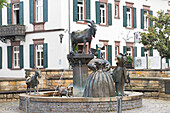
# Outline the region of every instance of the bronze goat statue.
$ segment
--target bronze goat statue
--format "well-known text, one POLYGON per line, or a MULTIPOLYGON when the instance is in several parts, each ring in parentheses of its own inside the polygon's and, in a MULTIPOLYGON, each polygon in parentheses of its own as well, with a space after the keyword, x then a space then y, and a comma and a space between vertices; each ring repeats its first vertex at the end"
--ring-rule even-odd
POLYGON ((37 78, 37 76, 38 78, 41 78, 41 71, 37 71, 36 69, 35 74, 33 74, 26 76, 26 84, 27 84, 26 94, 28 94, 28 88, 30 90, 30 93, 29 94, 31 94, 31 88, 33 88, 34 91, 34 94, 36 94, 36 92, 38 93, 38 84, 39 84, 39 82, 37 78), (35 87, 36 87, 36 90, 35 87), (37 90, 37 91, 36 91, 37 90))
POLYGON ((78 43, 84 43, 83 48, 83 54, 85 54, 85 50, 86 42, 90 43, 89 44, 88 47, 89 45, 89 51, 88 51, 90 55, 91 53, 91 48, 90 50, 92 38, 93 36, 95 39, 96 30, 97 32, 96 26, 94 21, 84 20, 80 20, 83 21, 84 21, 91 24, 87 25, 91 28, 88 28, 83 31, 75 31, 71 33, 72 45, 72 46, 74 49, 74 53, 78 53, 76 51, 76 47, 78 43))

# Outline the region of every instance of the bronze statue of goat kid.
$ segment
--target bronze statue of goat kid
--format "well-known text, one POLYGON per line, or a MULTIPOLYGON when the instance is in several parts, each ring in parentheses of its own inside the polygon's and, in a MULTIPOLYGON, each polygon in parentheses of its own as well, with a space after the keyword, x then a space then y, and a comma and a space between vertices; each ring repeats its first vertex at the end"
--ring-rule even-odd
POLYGON ((71 33, 72 45, 74 47, 74 51, 76 54, 76 47, 78 43, 84 43, 83 48, 83 55, 85 52, 85 46, 87 41, 89 44, 89 54, 91 54, 91 48, 90 50, 92 37, 96 38, 95 37, 96 31, 97 31, 96 26, 94 21, 84 20, 80 20, 83 21, 84 21, 91 24, 87 25, 91 28, 88 28, 83 31, 75 31, 71 33))
POLYGON ((37 71, 36 69, 35 74, 31 74, 31 75, 27 76, 27 78, 26 78, 26 84, 27 84, 26 94, 28 94, 28 88, 30 90, 30 93, 29 94, 31 94, 31 88, 33 88, 34 91, 34 94, 36 94, 36 92, 38 93, 38 84, 39 84, 39 82, 37 78, 37 76, 38 78, 41 78, 41 71, 37 71), (35 89, 36 86, 36 89, 35 89), (36 91, 37 90, 37 91, 36 91))

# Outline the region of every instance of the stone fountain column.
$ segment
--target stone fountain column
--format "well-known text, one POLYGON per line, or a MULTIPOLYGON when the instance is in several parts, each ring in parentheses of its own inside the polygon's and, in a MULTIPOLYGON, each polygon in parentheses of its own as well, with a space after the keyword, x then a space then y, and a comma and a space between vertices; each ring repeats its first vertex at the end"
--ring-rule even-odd
POLYGON ((94 58, 94 55, 92 54, 68 54, 67 57, 71 66, 73 67, 73 96, 76 97, 82 97, 83 95, 86 84, 86 83, 88 76, 88 65, 87 65, 90 60, 94 58))

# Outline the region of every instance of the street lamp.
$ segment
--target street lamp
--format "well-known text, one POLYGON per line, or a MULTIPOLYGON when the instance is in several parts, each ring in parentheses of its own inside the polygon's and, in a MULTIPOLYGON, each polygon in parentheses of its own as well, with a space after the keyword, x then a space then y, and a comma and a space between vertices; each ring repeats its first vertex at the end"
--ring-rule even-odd
POLYGON ((62 39, 64 35, 63 34, 59 34, 60 39, 60 43, 62 43, 62 39))

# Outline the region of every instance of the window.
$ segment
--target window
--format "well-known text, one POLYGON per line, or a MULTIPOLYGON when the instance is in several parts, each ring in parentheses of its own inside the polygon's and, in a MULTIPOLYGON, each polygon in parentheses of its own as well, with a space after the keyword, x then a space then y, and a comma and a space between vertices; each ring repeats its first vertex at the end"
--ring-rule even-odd
POLYGON ((115 5, 115 17, 118 17, 118 5, 115 5))
MULTIPOLYGON (((35 27, 41 28, 42 31, 44 28, 44 23, 41 22, 47 22, 48 20, 48 0, 29 0, 29 9, 30 23, 35 25, 35 27), (37 27, 36 24, 36 23, 38 23, 37 27)), ((36 31, 35 28, 34 30, 36 31)))
POLYGON ((90 8, 91 4, 91 0, 73 0, 73 21, 77 22, 77 23, 81 22, 79 23, 85 23, 77 20, 83 20, 92 18, 91 17, 91 6, 90 8))
POLYGON ((77 7, 77 14, 78 20, 83 20, 84 18, 84 0, 78 0, 77 7))
POLYGON ((24 7, 23 9, 24 6, 23 1, 19 2, 19 0, 11 0, 11 3, 10 4, 6 4, 8 5, 7 10, 7 24, 11 25, 12 24, 18 24, 23 25, 24 23, 24 13, 23 15, 24 11, 24 7))
POLYGON ((36 0, 36 22, 43 22, 43 0, 36 0))
MULTIPOLYGON (((79 43, 78 46, 78 53, 82 53, 83 51, 83 43, 79 43)), ((88 54, 88 43, 86 43, 85 48, 85 53, 88 54)))
POLYGON ((144 29, 148 29, 148 20, 149 22, 147 15, 148 15, 148 11, 146 10, 144 10, 144 29))
POLYGON ((100 24, 106 25, 106 4, 105 3, 101 3, 100 6, 100 21, 101 23, 100 24))
POLYGON ((13 24, 19 24, 19 3, 15 3, 17 4, 13 4, 13 24))
POLYGON ((117 56, 119 53, 119 46, 116 46, 115 49, 115 55, 117 56))
POLYGON ((19 50, 19 46, 14 46, 13 49, 13 63, 14 61, 13 66, 15 68, 19 68, 20 66, 19 57, 20 53, 19 50))
POLYGON ((150 19, 150 15, 153 15, 153 11, 151 9, 150 11, 150 6, 144 5, 143 4, 143 9, 141 9, 141 29, 148 30, 148 28, 153 26, 153 23, 150 19))
POLYGON ((47 68, 48 66, 48 44, 46 43, 44 43, 44 39, 33 39, 34 44, 30 44, 30 50, 29 48, 30 56, 30 68, 47 68))
POLYGON ((131 14, 131 8, 127 8, 127 27, 131 28, 131 20, 132 22, 131 17, 132 17, 131 14))
POLYGON ((132 56, 132 47, 127 47, 127 56, 132 56))
POLYGON ((116 19, 120 19, 119 14, 119 2, 121 1, 115 1, 115 13, 114 18, 116 19))
POLYGON ((103 25, 105 26, 112 25, 112 4, 107 2, 108 1, 101 0, 100 1, 96 1, 95 3, 96 7, 96 24, 103 25))
POLYGON ((23 56, 23 45, 20 45, 20 41, 12 41, 11 44, 11 46, 7 46, 7 54, 8 58, 7 56, 8 62, 8 68, 11 69, 22 69, 24 67, 23 56))
POLYGON ((133 6, 134 3, 126 2, 126 6, 123 6, 123 27, 125 27, 129 29, 132 29, 137 27, 136 16, 136 8, 134 7, 133 6))
POLYGON ((106 53, 106 46, 103 46, 101 49, 101 57, 105 59, 107 58, 106 53))
POLYGON ((145 57, 149 56, 149 51, 146 50, 144 51, 145 57))
POLYGON ((36 45, 36 62, 37 66, 35 67, 39 68, 43 68, 43 45, 36 45))
POLYGON ((115 60, 116 59, 118 58, 116 56, 119 55, 120 51, 119 49, 120 45, 120 41, 115 41, 115 60))

